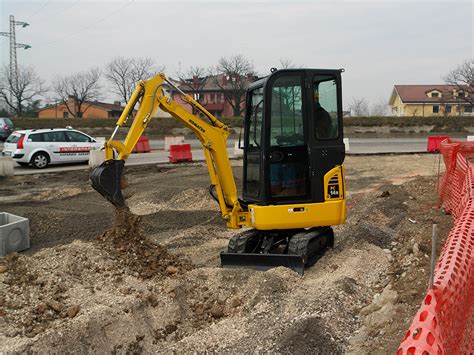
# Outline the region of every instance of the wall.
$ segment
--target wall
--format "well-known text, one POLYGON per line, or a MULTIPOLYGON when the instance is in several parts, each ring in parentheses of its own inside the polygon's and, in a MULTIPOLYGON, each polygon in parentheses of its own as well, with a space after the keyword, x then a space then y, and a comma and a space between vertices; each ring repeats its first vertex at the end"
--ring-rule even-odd
MULTIPOLYGON (((54 107, 49 108, 39 111, 38 116, 40 118, 63 118, 64 112, 68 112, 69 118, 74 118, 63 103, 54 107)), ((90 106, 86 104, 84 104, 81 109, 86 111, 83 114, 83 118, 108 118, 108 111, 94 106, 90 106)), ((73 107, 71 104, 70 108, 73 109, 73 107)))

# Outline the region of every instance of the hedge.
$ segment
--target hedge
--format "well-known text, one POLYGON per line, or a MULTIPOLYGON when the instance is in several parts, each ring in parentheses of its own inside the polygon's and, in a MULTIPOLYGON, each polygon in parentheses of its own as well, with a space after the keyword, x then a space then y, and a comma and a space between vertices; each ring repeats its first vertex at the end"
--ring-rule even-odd
MULTIPOLYGON (((399 127, 433 126, 432 131, 443 132, 461 132, 465 131, 465 127, 474 127, 474 117, 463 116, 445 117, 434 117, 352 117, 344 118, 344 124, 347 128, 351 126, 358 127, 376 127, 385 126, 394 128, 399 127)), ((90 129, 97 132, 101 128, 107 128, 103 131, 108 131, 115 126, 116 119, 65 119, 15 118, 13 121, 17 129, 33 129, 63 127, 69 125, 75 128, 87 131, 90 129)), ((152 119, 147 129, 147 133, 155 135, 164 135, 172 133, 172 129, 185 128, 176 119, 169 117, 152 119)), ((240 117, 221 118, 223 123, 227 124, 231 128, 238 128, 243 126, 243 119, 240 117)))

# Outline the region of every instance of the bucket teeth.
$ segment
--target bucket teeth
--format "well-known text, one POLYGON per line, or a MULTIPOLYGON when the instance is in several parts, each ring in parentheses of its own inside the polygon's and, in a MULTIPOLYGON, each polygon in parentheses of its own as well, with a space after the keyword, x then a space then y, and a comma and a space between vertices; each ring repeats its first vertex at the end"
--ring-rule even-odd
POLYGON ((122 177, 125 161, 123 160, 107 160, 99 166, 93 169, 90 175, 91 184, 93 188, 113 204, 118 207, 124 206, 125 202, 121 191, 122 177))

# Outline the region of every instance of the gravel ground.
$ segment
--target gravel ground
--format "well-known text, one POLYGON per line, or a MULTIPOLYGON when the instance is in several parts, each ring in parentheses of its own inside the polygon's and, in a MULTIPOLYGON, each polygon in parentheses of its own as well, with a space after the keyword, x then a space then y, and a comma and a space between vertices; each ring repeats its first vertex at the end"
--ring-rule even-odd
MULTIPOLYGON (((0 210, 28 217, 31 224, 31 249, 0 261, 6 271, 0 274, 0 351, 11 352, 164 352, 246 352, 267 351, 279 353, 383 353, 395 351, 424 295, 428 283, 431 228, 433 221, 439 225, 440 246, 450 230, 451 218, 433 207, 436 203, 437 157, 433 155, 347 157, 346 172, 348 191, 348 219, 345 225, 335 227, 335 245, 302 277, 288 269, 278 268, 265 272, 220 268, 218 255, 235 231, 226 230, 214 202, 207 194, 208 179, 206 166, 200 165, 134 167, 126 172, 130 182, 128 202, 131 211, 119 211, 115 217, 113 209, 89 187, 86 172, 78 172, 14 177, 0 183, 0 210)), ((234 168, 238 178, 241 168, 237 160, 234 168)))

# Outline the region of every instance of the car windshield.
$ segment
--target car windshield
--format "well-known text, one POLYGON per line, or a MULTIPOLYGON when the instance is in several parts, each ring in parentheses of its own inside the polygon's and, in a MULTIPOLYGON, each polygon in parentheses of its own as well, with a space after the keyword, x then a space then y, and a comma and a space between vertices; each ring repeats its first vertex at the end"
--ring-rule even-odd
POLYGON ((3 118, 3 119, 8 126, 13 127, 13 123, 10 119, 6 118, 3 118))
POLYGON ((6 143, 17 143, 22 136, 24 136, 25 135, 20 133, 14 132, 6 139, 6 143))

